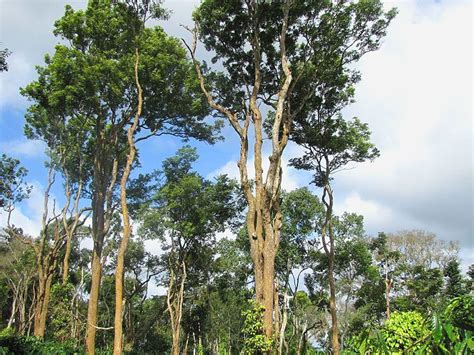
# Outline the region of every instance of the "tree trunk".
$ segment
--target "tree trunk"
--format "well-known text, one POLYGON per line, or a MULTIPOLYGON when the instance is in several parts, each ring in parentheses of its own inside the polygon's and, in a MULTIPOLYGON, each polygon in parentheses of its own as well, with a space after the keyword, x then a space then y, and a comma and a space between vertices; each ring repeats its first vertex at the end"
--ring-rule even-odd
POLYGON ((282 318, 282 322, 279 335, 279 345, 278 354, 281 355, 283 352, 283 347, 285 338, 285 334, 288 318, 289 297, 288 296, 288 286, 287 288, 286 286, 285 291, 283 298, 283 307, 282 318))
POLYGON ((50 295, 51 286, 52 278, 52 274, 47 276, 42 276, 39 281, 39 295, 36 306, 35 311, 34 336, 39 337, 44 337, 46 328, 47 315, 48 311, 50 295))
POLYGON ((332 189, 328 183, 324 187, 322 200, 326 210, 325 220, 321 231, 321 235, 323 243, 323 247, 327 257, 328 257, 328 279, 330 291, 330 311, 332 324, 331 325, 331 346, 333 354, 338 355, 340 350, 338 331, 336 299, 336 288, 334 276, 335 246, 334 248, 334 235, 332 222, 333 214, 333 196, 332 189), (326 240, 327 234, 329 235, 329 247, 326 240))
POLYGON ((330 290, 330 309, 332 325, 331 326, 331 337, 332 351, 335 355, 339 354, 339 345, 337 316, 336 299, 336 290, 334 276, 333 277, 334 271, 334 253, 330 257, 329 264, 328 275, 330 290))
POLYGON ((301 335, 299 339, 297 349, 297 353, 298 355, 302 354, 303 343, 304 343, 306 335, 307 326, 307 322, 305 322, 302 330, 301 335))
POLYGON ((14 322, 15 317, 17 312, 17 301, 19 297, 19 289, 21 284, 18 284, 16 287, 14 284, 14 290, 13 301, 11 309, 11 313, 7 326, 7 328, 11 328, 14 322))
POLYGON ((69 262, 72 246, 72 235, 70 236, 68 235, 66 242, 66 246, 65 253, 63 261, 63 265, 62 284, 64 285, 68 282, 69 276, 69 262))
MULTIPOLYGON (((211 93, 207 90, 199 63, 195 58, 197 38, 197 29, 193 33, 193 46, 189 48, 200 83, 201 88, 210 106, 225 116, 240 138, 240 158, 238 163, 241 184, 248 204, 247 221, 247 230, 250 243, 252 260, 254 267, 256 300, 264 307, 264 315, 263 326, 266 337, 272 340, 274 327, 273 321, 275 265, 275 258, 279 243, 279 236, 281 225, 281 214, 279 205, 281 181, 281 157, 288 141, 291 125, 292 117, 285 109, 292 80, 292 75, 286 52, 286 39, 290 2, 286 2, 284 8, 284 17, 280 34, 280 46, 281 64, 284 75, 283 81, 276 93, 277 97, 274 120, 270 136, 272 144, 272 152, 269 158, 270 164, 265 180, 263 180, 262 155, 263 129, 263 120, 258 101, 262 83, 261 64, 262 60, 260 46, 259 31, 256 27, 251 43, 253 55, 254 70, 253 87, 248 87, 251 95, 246 106, 245 119, 241 123, 239 114, 230 110, 215 102, 211 93), (254 142, 254 166, 255 170, 254 191, 248 177, 248 130, 252 121, 255 135, 254 142)), ((258 17, 257 11, 251 15, 258 17)))
POLYGON ((142 96, 142 89, 139 82, 138 72, 139 58, 139 51, 136 47, 135 78, 138 95, 138 105, 133 124, 129 127, 127 135, 129 148, 129 152, 121 181, 121 202, 123 226, 123 233, 117 257, 117 263, 115 275, 115 300, 114 339, 114 354, 118 355, 122 353, 123 343, 123 331, 122 327, 123 307, 123 283, 125 255, 131 233, 130 221, 127 202, 126 185, 129 177, 133 162, 135 158, 136 150, 134 142, 134 134, 137 128, 141 114, 143 101, 142 96))
MULTIPOLYGON (((81 214, 79 210, 79 204, 81 196, 83 183, 82 180, 79 182, 75 197, 73 210, 74 210, 73 224, 69 223, 67 216, 69 206, 71 197, 71 185, 68 173, 65 168, 66 182, 66 195, 67 201, 65 206, 63 210, 63 227, 66 234, 66 246, 65 253, 63 261, 62 274, 62 284, 64 285, 68 282, 69 276, 69 261, 71 253, 72 245, 72 238, 73 238, 77 228, 81 214)), ((82 179, 82 158, 79 163, 79 174, 82 179)))
POLYGON ((87 353, 91 355, 95 354, 95 343, 97 320, 97 313, 102 270, 101 259, 102 248, 95 245, 98 243, 94 243, 94 248, 92 257, 91 272, 91 289, 89 297, 88 308, 86 343, 87 353))
POLYGON ((118 134, 115 127, 110 137, 106 137, 104 131, 104 121, 99 119, 96 125, 97 144, 95 148, 92 205, 92 234, 94 242, 92 255, 91 268, 91 291, 89 296, 87 320, 86 341, 86 350, 88 354, 94 354, 97 325, 97 313, 102 272, 102 253, 104 244, 104 240, 110 226, 114 208, 112 202, 118 167, 118 155, 111 159, 104 150, 105 144, 117 147, 118 134))
POLYGON ((173 270, 171 265, 170 268, 170 277, 167 295, 167 306, 170 317, 172 336, 172 355, 180 355, 180 336, 182 312, 182 308, 184 297, 184 289, 185 281, 187 276, 186 271, 186 265, 183 260, 181 264, 181 273, 180 278, 173 270), (180 280, 180 284, 179 286, 175 283, 180 280))
POLYGON ((390 319, 390 293, 393 282, 393 279, 388 278, 388 276, 386 276, 385 281, 386 289, 385 287, 386 306, 386 314, 387 320, 390 319))

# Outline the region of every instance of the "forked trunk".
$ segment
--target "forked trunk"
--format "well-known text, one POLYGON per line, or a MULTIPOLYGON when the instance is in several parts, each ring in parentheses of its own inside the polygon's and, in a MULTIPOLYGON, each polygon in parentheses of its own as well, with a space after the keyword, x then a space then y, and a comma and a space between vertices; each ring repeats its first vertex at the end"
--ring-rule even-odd
MULTIPOLYGON (((292 81, 292 75, 286 52, 286 37, 288 25, 290 2, 286 2, 283 8, 284 16, 280 34, 280 47, 281 65, 284 75, 282 82, 276 93, 277 99, 274 118, 270 135, 272 150, 270 157, 270 164, 265 180, 263 176, 263 158, 262 154, 263 138, 263 119, 259 104, 263 77, 261 71, 262 56, 260 43, 259 29, 255 28, 250 42, 252 49, 254 69, 252 85, 248 87, 250 96, 245 105, 244 117, 241 117, 239 112, 234 112, 214 101, 213 95, 207 88, 199 63, 195 58, 198 30, 193 31, 193 44, 188 48, 195 65, 195 69, 199 79, 201 88, 210 106, 228 118, 229 122, 240 138, 240 158, 238 164, 242 188, 248 204, 247 221, 247 230, 251 248, 251 254, 254 267, 256 300, 264 307, 264 315, 263 326, 265 335, 269 339, 273 339, 274 326, 273 322, 275 265, 275 258, 279 243, 279 236, 281 225, 281 214, 279 205, 281 181, 281 158, 289 138, 292 118, 286 110, 290 85, 292 81), (249 148, 248 135, 249 127, 253 123, 254 132, 254 142, 253 149, 255 174, 254 179, 254 184, 251 184, 248 175, 248 156, 249 148)), ((251 14, 256 20, 259 16, 256 11, 251 14)), ((252 23, 258 27, 258 19, 252 23)), ((253 10, 257 9, 256 5, 253 10)))

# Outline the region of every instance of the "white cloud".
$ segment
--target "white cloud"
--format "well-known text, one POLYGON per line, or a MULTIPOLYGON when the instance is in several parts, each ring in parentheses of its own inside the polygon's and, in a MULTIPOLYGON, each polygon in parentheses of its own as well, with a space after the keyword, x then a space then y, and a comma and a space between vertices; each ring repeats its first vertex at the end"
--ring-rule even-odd
POLYGON ((469 248, 464 248, 460 250, 460 256, 461 262, 462 272, 466 273, 468 271, 469 267, 469 266, 474 264, 474 247, 467 247, 469 248))
MULTIPOLYGON (((288 159, 282 158, 282 189, 287 191, 291 191, 301 186, 300 180, 297 171, 293 168, 288 165, 288 159)), ((207 176, 208 179, 211 179, 216 176, 224 174, 228 175, 228 177, 236 179, 240 182, 240 175, 239 170, 237 165, 237 161, 231 160, 219 168, 209 173, 207 176)), ((252 158, 247 161, 248 173, 249 179, 255 179, 255 172, 254 159, 252 158)), ((264 180, 269 167, 269 163, 268 154, 264 154, 262 159, 263 163, 263 172, 264 180)))
MULTIPOLYGON (((35 181, 31 183, 33 188, 28 199, 24 201, 18 206, 14 210, 11 215, 11 224, 22 228, 25 234, 34 237, 39 236, 42 224, 42 217, 44 206, 44 188, 39 182, 35 181)), ((0 227, 6 227, 7 223, 7 213, 0 209, 0 227)), ((52 202, 55 197, 51 195, 48 214, 51 216, 52 210, 52 202)))
MULTIPOLYGON (((362 201, 369 201, 376 206, 384 206, 393 216, 386 221, 387 215, 375 213, 374 219, 379 218, 379 225, 387 223, 384 230, 391 229, 396 225, 410 225, 409 228, 419 227, 435 232, 443 239, 459 239, 464 246, 472 245, 473 226, 472 125, 472 4, 467 2, 423 2, 419 6, 414 2, 397 2, 400 12, 388 30, 388 35, 380 50, 365 57, 358 66, 362 73, 362 81, 357 88, 357 102, 346 110, 346 117, 358 116, 371 127, 374 141, 381 151, 382 156, 373 163, 360 164, 353 170, 342 172, 336 176, 336 191, 343 191, 347 194, 357 190, 362 201)), ((371 214, 369 206, 361 202, 361 207, 371 214)))
POLYGON ((9 70, 2 73, 2 79, 0 82, 0 109, 3 109, 7 105, 15 107, 24 107, 26 104, 26 99, 19 94, 19 88, 27 85, 30 80, 34 77, 34 67, 23 54, 14 52, 6 59, 9 66, 9 70))
POLYGON ((17 156, 30 157, 38 157, 44 155, 46 147, 45 143, 41 141, 37 140, 28 140, 24 138, 0 143, 0 150, 4 152, 9 155, 17 156))

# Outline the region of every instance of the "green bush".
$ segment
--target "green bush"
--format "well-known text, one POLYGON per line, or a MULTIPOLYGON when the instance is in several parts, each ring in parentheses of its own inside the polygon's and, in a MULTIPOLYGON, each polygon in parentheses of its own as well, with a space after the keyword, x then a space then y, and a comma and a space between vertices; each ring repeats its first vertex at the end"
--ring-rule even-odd
POLYGON ((65 285, 59 284, 54 284, 51 289, 50 316, 47 336, 58 342, 66 342, 73 339, 72 338, 71 330, 74 316, 71 301, 74 296, 75 289, 73 285, 67 282, 65 285))
POLYGON ((394 312, 391 319, 381 328, 367 329, 347 340, 344 349, 344 353, 375 354, 392 354, 396 353, 417 354, 474 354, 474 341, 472 328, 473 324, 473 296, 465 295, 456 298, 451 301, 443 312, 433 314, 429 319, 424 320, 418 312, 394 312))
POLYGON ((464 295, 452 299, 446 308, 446 315, 453 324, 458 327, 465 330, 474 331, 474 296, 470 295, 464 295))
POLYGON ((27 354, 50 355, 63 355, 84 354, 84 348, 74 346, 71 342, 63 342, 62 343, 49 341, 44 341, 40 338, 34 337, 17 336, 13 335, 11 331, 6 328, 0 332, 0 355, 27 354))
POLYGON ((429 332, 422 315, 415 311, 408 312, 393 312, 390 319, 386 321, 382 330, 382 335, 386 342, 389 351, 394 352, 402 352, 409 349, 416 351, 419 347, 416 343, 421 339, 427 336, 429 332))
POLYGON ((245 319, 244 322, 244 326, 242 332, 244 336, 244 347, 243 349, 245 354, 260 354, 271 350, 272 346, 272 340, 266 337, 263 330, 263 319, 264 307, 254 300, 250 300, 250 308, 242 313, 245 319))

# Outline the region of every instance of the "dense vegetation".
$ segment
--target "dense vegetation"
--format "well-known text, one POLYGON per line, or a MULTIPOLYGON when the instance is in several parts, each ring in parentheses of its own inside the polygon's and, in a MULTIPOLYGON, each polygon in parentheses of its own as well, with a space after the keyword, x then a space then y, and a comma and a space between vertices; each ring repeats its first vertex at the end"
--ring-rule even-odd
MULTIPOLYGON (((358 162, 371 161, 381 154, 371 141, 369 126, 357 118, 343 118, 342 110, 354 100, 355 85, 362 79, 353 64, 366 54, 378 49, 396 10, 385 11, 379 0, 339 1, 262 1, 204 0, 194 13, 195 28, 189 28, 192 43, 182 42, 148 20, 166 20, 170 14, 157 2, 150 0, 90 0, 85 10, 74 10, 70 5, 54 26, 54 34, 63 40, 37 69, 38 78, 20 90, 31 101, 25 119, 25 136, 44 141, 47 147, 47 175, 41 231, 38 235, 28 235, 10 220, 15 208, 32 193, 22 162, 2 154, 0 162, 0 203, 7 226, 0 231, 0 354, 122 354, 192 354, 443 353, 467 354, 474 352, 474 265, 465 276, 461 272, 458 243, 442 241, 429 231, 413 230, 367 236, 363 216, 353 213, 335 214, 334 173, 358 162), (197 149, 188 144, 152 168, 152 173, 141 172, 139 144, 168 135, 212 144, 223 138, 219 131, 227 123, 238 137, 240 181, 222 175, 209 179, 196 172, 197 149), (302 147, 302 154, 289 160, 293 167, 311 172, 310 185, 291 191, 282 191, 282 154, 289 141, 302 147), (196 49, 201 42, 214 57, 210 66, 198 59, 196 49), (270 146, 269 167, 263 172, 263 145, 270 146), (51 201, 51 188, 62 187, 65 198, 51 201), (150 253, 149 245, 159 245, 160 253, 150 253)), ((8 49, 0 52, 0 71, 7 70, 8 49)))

